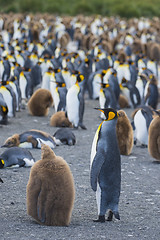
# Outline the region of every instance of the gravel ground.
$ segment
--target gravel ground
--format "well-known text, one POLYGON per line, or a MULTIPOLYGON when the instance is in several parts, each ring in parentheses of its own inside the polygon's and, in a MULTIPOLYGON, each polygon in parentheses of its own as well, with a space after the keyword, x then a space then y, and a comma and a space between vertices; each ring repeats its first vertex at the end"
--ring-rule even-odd
MULTIPOLYGON (((92 220, 97 218, 97 210, 95 194, 90 187, 89 174, 90 153, 93 137, 98 126, 101 121, 99 117, 99 112, 93 109, 98 106, 98 101, 86 99, 86 105, 85 109, 84 120, 87 130, 78 129, 74 131, 77 141, 76 146, 57 146, 54 150, 56 154, 63 157, 69 165, 72 171, 75 180, 76 196, 70 227, 39 226, 31 217, 27 215, 26 208, 26 186, 29 178, 30 168, 0 169, 0 176, 5 183, 0 183, 0 240, 16 239, 27 240, 45 240, 52 239, 56 240, 69 239, 108 239, 106 240, 115 239, 138 239, 136 240, 151 239, 158 240, 160 235, 160 173, 160 164, 155 163, 153 158, 149 154, 147 149, 134 146, 131 156, 122 156, 122 179, 121 194, 119 206, 119 212, 121 217, 120 221, 115 220, 112 222, 96 223, 92 220)), ((15 133, 19 133, 33 128, 45 131, 53 134, 57 129, 49 126, 49 119, 54 110, 50 108, 49 117, 34 117, 29 115, 27 109, 17 113, 15 118, 9 119, 9 124, 5 126, 0 127, 0 145, 2 145, 5 139, 15 133)), ((32 149, 31 151, 37 162, 41 157, 41 149, 32 149)), ((125 109, 129 117, 132 111, 131 109, 125 109)), ((0 151, 1 154, 4 150, 3 147, 0 151)))

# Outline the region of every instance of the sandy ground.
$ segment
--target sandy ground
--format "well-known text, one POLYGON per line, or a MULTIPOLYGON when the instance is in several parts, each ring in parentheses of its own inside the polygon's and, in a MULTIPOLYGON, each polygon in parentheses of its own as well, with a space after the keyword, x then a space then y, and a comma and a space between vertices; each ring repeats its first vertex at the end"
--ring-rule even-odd
MULTIPOLYGON (((90 100, 86 99, 84 120, 87 130, 78 129, 74 131, 77 141, 76 146, 57 146, 54 150, 57 155, 61 156, 66 160, 70 167, 74 177, 76 192, 76 196, 70 227, 55 227, 41 226, 34 221, 31 217, 27 215, 26 208, 26 186, 29 178, 30 168, 0 169, 0 176, 5 183, 0 183, 0 240, 16 239, 31 240, 39 239, 44 240, 52 239, 56 240, 69 239, 108 239, 106 240, 115 239, 119 240, 132 239, 142 240, 145 239, 152 239, 156 240, 160 239, 160 164, 155 163, 153 158, 149 154, 147 149, 134 146, 131 156, 121 156, 122 164, 122 182, 119 209, 121 220, 112 222, 98 223, 92 221, 97 218, 97 210, 95 194, 90 187, 89 174, 90 153, 93 137, 98 126, 101 121, 99 117, 99 112, 93 109, 98 106, 98 101, 90 100)), ((34 117, 29 115, 27 109, 17 113, 15 118, 11 118, 8 125, 0 127, 0 145, 2 145, 5 139, 15 133, 19 133, 33 128, 45 131, 53 134, 57 129, 49 126, 49 119, 54 110, 50 108, 49 116, 45 117, 34 117)), ((31 151, 37 162, 41 157, 41 149, 32 149, 31 151)), ((125 109, 130 118, 131 109, 125 109)), ((6 149, 1 148, 0 154, 6 149)))

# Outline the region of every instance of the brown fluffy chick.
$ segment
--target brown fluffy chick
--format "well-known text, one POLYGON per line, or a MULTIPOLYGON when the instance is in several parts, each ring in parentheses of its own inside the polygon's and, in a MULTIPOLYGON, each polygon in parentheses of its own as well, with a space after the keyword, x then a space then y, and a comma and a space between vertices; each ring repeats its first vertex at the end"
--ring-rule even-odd
POLYGON ((117 136, 120 152, 121 155, 130 155, 132 150, 134 141, 133 136, 133 129, 129 119, 128 119, 127 115, 124 110, 119 110, 118 113, 119 115, 116 127, 117 136))
POLYGON ((51 116, 50 121, 50 126, 57 127, 73 127, 73 126, 72 124, 66 116, 64 111, 59 111, 55 113, 51 116))
POLYGON ((157 160, 160 160, 160 115, 158 115, 154 117, 150 124, 148 131, 148 150, 150 155, 157 160))
POLYGON ((31 169, 29 180, 27 186, 27 211, 28 215, 32 216, 39 224, 51 226, 67 226, 70 224, 73 207, 74 203, 75 195, 75 189, 73 177, 69 166, 65 160, 61 157, 56 155, 48 145, 42 144, 41 151, 41 160, 37 161, 31 169))
POLYGON ((40 88, 35 91, 29 100, 27 105, 28 107, 28 109, 31 115, 36 116, 47 116, 49 111, 49 106, 50 108, 53 104, 53 99, 50 91, 46 89, 42 89, 40 88))
POLYGON ((119 104, 120 108, 129 108, 129 104, 128 100, 124 95, 120 94, 119 97, 119 104))

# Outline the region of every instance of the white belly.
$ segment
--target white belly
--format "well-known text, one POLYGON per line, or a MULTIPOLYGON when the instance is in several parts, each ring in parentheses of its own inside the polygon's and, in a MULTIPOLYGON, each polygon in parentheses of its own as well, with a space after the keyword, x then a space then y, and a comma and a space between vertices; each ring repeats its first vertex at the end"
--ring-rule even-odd
POLYGON ((136 114, 134 118, 134 122, 136 130, 136 137, 138 141, 142 144, 148 145, 148 134, 145 118, 143 116, 141 112, 141 110, 139 110, 136 114))
POLYGON ((78 94, 79 90, 77 86, 73 85, 75 86, 73 86, 68 90, 66 98, 66 105, 68 118, 71 123, 76 127, 78 127, 79 119, 79 105, 78 94))

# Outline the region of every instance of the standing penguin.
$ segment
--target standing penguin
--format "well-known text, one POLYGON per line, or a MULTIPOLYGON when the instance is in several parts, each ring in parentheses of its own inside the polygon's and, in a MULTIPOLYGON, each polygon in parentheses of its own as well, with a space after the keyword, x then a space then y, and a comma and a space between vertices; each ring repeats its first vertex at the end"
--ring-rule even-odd
POLYGON ((56 156, 49 146, 42 144, 41 160, 37 161, 31 169, 29 180, 27 186, 27 209, 28 215, 32 216, 38 223, 43 225, 62 226, 68 226, 70 222, 74 201, 75 195, 75 190, 73 177, 69 166, 65 160, 61 156, 56 156))
POLYGON ((92 145, 91 153, 90 174, 91 185, 92 189, 96 192, 96 195, 98 210, 99 219, 94 221, 98 222, 105 222, 105 214, 108 209, 108 214, 107 221, 111 221, 114 213, 115 219, 120 219, 118 208, 119 199, 120 195, 121 181, 121 161, 117 138, 116 133, 116 126, 118 115, 117 111, 111 108, 102 109, 98 108, 96 109, 102 111, 105 115, 106 119, 100 124, 96 132, 92 145))
MULTIPOLYGON (((117 103, 115 95, 110 85, 109 84, 101 83, 101 87, 99 95, 99 102, 100 108, 106 108, 110 107, 116 109, 117 109, 117 103)), ((105 115, 101 112, 101 118, 104 119, 105 119, 105 115)))
POLYGON ((140 106, 142 107, 138 109, 131 115, 133 115, 133 119, 134 135, 135 140, 134 141, 135 145, 137 144, 137 140, 139 142, 141 147, 147 147, 148 145, 148 130, 151 122, 153 118, 153 113, 154 113, 152 109, 148 106, 140 106))
POLYGON ((69 120, 73 125, 76 128, 78 128, 79 125, 82 129, 86 129, 86 128, 83 123, 84 105, 84 98, 83 91, 83 87, 84 86, 80 87, 80 83, 83 81, 84 77, 82 74, 78 74, 76 83, 71 87, 69 89, 66 96, 66 106, 67 116, 69 120))

